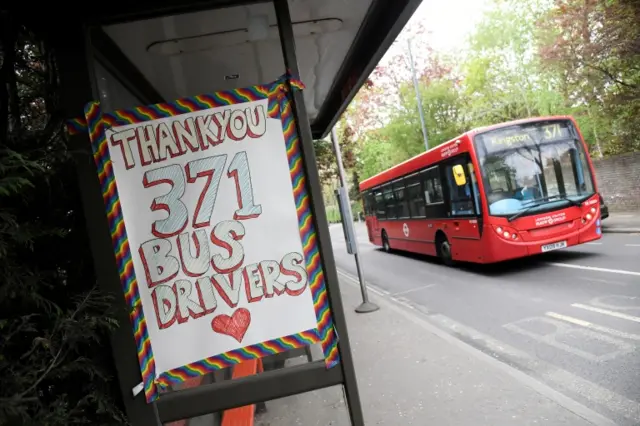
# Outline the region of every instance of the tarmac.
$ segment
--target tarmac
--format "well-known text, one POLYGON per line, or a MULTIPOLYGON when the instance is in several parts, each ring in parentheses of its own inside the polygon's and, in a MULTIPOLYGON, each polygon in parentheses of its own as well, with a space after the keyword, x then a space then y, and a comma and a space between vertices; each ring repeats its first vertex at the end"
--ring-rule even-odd
POLYGON ((603 220, 602 221, 602 228, 604 233, 640 233, 640 212, 611 212, 609 217, 603 220))
MULTIPOLYGON (((473 347, 473 342, 465 343, 440 330, 428 322, 424 314, 371 292, 370 299, 382 308, 374 313, 358 314, 353 310, 361 301, 359 287, 350 281, 341 278, 341 288, 358 385, 366 425, 472 426, 533 425, 614 425, 611 421, 581 404, 561 394, 542 383, 473 347)), ((267 411, 257 416, 255 426, 351 426, 345 403, 342 387, 338 386, 267 402, 267 411)), ((307 362, 305 356, 287 360, 288 365, 307 362)))

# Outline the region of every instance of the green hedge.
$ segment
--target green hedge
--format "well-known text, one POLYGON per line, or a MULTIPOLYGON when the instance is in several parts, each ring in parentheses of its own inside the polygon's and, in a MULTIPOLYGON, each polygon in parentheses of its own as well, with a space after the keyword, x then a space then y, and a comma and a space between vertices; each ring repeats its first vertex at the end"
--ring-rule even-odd
MULTIPOLYGON (((325 207, 327 214, 327 218, 329 223, 341 223, 341 215, 338 206, 334 205, 326 205, 325 207)), ((358 221, 358 217, 362 210, 360 203, 352 203, 352 212, 354 221, 358 221)))

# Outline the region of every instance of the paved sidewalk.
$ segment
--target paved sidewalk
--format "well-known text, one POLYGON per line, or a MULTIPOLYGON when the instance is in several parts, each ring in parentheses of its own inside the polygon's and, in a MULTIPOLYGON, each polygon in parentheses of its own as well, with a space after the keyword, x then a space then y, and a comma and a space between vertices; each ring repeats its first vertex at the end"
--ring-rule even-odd
POLYGON ((640 212, 611 212, 609 217, 603 220, 602 221, 602 228, 604 233, 640 233, 640 212))
MULTIPOLYGON (((570 425, 611 424, 585 407, 571 400, 564 400, 563 405, 556 401, 563 400, 543 385, 493 359, 440 333, 418 313, 388 299, 371 294, 371 299, 382 307, 378 312, 363 315, 354 313, 354 309, 359 303, 359 289, 345 278, 341 284, 362 404, 365 414, 366 425, 415 426, 435 426, 570 425)), ((335 387, 267 402, 267 412, 257 417, 256 426, 350 426, 341 388, 335 387)), ((288 360, 291 364, 306 362, 304 358, 288 360)))

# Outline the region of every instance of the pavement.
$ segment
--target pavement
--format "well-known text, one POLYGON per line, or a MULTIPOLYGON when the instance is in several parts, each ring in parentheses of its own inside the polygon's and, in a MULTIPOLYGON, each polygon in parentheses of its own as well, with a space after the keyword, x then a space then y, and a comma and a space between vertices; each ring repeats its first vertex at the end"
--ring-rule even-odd
MULTIPOLYGON (((371 294, 371 300, 382 307, 379 311, 367 314, 356 314, 353 309, 361 302, 358 284, 346 276, 340 281, 358 384, 366 425, 479 425, 495 426, 508 425, 571 425, 612 424, 590 409, 572 401, 565 401, 550 388, 509 367, 505 370, 503 364, 442 332, 428 322, 424 315, 375 293, 371 294)), ((256 426, 287 426, 291 425, 316 426, 350 426, 342 388, 334 387, 267 402, 267 412, 257 415, 256 426)), ((306 362, 306 357, 287 361, 290 365, 306 362)))
MULTIPOLYGON (((548 387, 562 397, 596 413, 615 425, 640 426, 640 233, 606 233, 601 240, 591 243, 530 258, 487 266, 460 265, 450 268, 429 257, 403 253, 386 253, 369 243, 365 226, 361 223, 356 225, 362 266, 369 288, 376 296, 404 307, 405 311, 421 314, 427 323, 443 333, 504 366, 548 387)), ((354 279, 356 272, 353 257, 346 253, 341 225, 330 226, 337 266, 342 276, 354 279)), ((479 424, 472 413, 483 408, 470 399, 473 410, 464 412, 466 424, 479 424)), ((439 405, 429 407, 429 413, 437 417, 434 411, 455 412, 455 406, 439 405)), ((444 377, 453 373, 431 364, 430 368, 442 373, 444 377)), ((430 359, 439 343, 434 343, 424 355, 430 359)), ((560 418, 552 416, 544 424, 556 424, 560 418)), ((517 424, 528 424, 528 413, 517 424)), ((451 423, 425 422, 420 424, 459 424, 451 423)), ((574 419, 563 424, 582 424, 574 419)), ((396 345, 393 335, 388 344, 396 345)), ((582 416, 595 424, 601 424, 588 417, 582 416)))
POLYGON ((603 220, 602 223, 603 231, 611 233, 640 233, 640 212, 611 212, 609 217, 603 220))
MULTIPOLYGON (((352 310, 361 302, 353 257, 347 254, 340 224, 330 226, 362 402, 367 425, 611 425, 640 426, 640 233, 609 233, 596 242, 531 258, 489 266, 460 265, 454 268, 445 267, 432 258, 405 253, 386 253, 369 243, 364 223, 356 225, 362 265, 372 301, 382 306, 378 312, 358 315, 352 310)), ((256 426, 318 425, 350 425, 340 387, 285 398, 267 403, 268 411, 257 418, 256 426)), ((287 362, 307 362, 301 358, 287 362)))

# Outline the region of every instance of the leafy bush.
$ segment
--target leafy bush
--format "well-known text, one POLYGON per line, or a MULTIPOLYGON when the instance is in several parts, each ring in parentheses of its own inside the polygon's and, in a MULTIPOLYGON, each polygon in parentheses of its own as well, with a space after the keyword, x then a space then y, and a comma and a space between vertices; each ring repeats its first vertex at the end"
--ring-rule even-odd
POLYGON ((9 13, 2 10, 0 27, 0 280, 0 425, 93 425, 126 424, 117 390, 111 378, 115 371, 108 342, 108 334, 117 326, 112 314, 112 300, 95 289, 95 278, 73 165, 63 137, 61 115, 58 108, 58 87, 55 60, 46 40, 36 35, 9 13))

